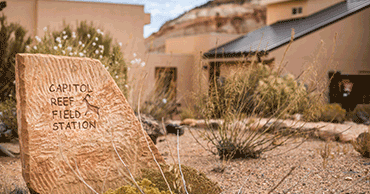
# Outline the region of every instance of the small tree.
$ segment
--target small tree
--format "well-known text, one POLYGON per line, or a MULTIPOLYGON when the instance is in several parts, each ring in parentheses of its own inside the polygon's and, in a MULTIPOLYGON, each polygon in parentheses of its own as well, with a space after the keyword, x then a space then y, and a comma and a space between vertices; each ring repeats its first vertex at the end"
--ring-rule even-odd
MULTIPOLYGON (((18 24, 12 23, 8 24, 6 20, 6 16, 2 15, 0 18, 0 81, 1 79, 0 86, 0 101, 2 102, 10 98, 15 98, 15 54, 25 52, 26 48, 31 42, 31 38, 25 38, 27 31, 23 27, 18 24)), ((0 11, 6 7, 6 3, 1 1, 0 6, 0 11)))

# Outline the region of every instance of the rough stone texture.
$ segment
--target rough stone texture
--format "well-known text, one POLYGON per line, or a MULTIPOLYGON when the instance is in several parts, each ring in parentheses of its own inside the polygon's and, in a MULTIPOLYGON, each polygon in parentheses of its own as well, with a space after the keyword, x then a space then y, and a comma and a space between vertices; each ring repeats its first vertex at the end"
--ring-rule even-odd
POLYGON ((165 53, 165 43, 166 39, 170 38, 187 36, 200 34, 215 33, 238 34, 244 34, 265 26, 266 14, 266 10, 265 6, 257 5, 259 4, 258 0, 249 1, 247 0, 216 0, 210 1, 204 4, 186 12, 178 17, 163 24, 158 32, 152 34, 152 35, 145 39, 145 45, 148 52, 154 52, 165 53))
POLYGON ((139 174, 141 168, 157 168, 146 142, 145 137, 149 142, 152 150, 159 162, 165 163, 157 149, 146 133, 142 131, 140 124, 136 118, 132 109, 110 75, 98 60, 83 58, 62 57, 49 55, 18 54, 16 58, 17 113, 20 138, 22 169, 23 177, 29 188, 39 193, 92 193, 75 174, 78 174, 99 193, 110 188, 116 188, 130 181, 128 172, 114 151, 113 144, 115 145, 119 154, 130 170, 135 176, 139 174), (64 122, 63 126, 59 122, 64 122))

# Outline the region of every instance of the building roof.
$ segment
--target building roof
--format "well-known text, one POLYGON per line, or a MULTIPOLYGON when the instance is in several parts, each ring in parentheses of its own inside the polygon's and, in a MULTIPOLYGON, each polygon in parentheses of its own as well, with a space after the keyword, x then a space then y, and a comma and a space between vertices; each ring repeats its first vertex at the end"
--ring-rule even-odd
POLYGON ((217 57, 223 57, 227 58, 232 57, 238 57, 252 53, 263 51, 269 52, 282 46, 290 42, 292 28, 294 28, 295 33, 294 40, 298 39, 327 26, 341 20, 366 8, 370 7, 370 0, 347 0, 347 1, 339 3, 305 18, 277 22, 269 26, 264 27, 249 33, 234 40, 209 51, 203 55, 208 58, 215 57, 217 52, 217 57))

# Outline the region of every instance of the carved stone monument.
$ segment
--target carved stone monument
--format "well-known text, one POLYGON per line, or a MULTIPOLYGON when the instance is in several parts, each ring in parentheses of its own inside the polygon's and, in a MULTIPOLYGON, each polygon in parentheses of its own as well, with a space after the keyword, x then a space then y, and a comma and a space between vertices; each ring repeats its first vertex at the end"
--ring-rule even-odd
POLYGON ((40 193, 89 193, 93 192, 82 182, 84 181, 99 193, 110 188, 114 189, 131 182, 129 170, 135 176, 139 176, 141 168, 157 168, 147 144, 146 138, 158 162, 165 163, 157 149, 146 133, 142 129, 139 122, 136 118, 132 109, 110 75, 99 61, 86 58, 77 58, 35 54, 17 54, 16 61, 17 115, 20 140, 22 168, 23 177, 30 189, 35 192, 40 193), (124 167, 125 163, 128 167, 129 171, 124 167))

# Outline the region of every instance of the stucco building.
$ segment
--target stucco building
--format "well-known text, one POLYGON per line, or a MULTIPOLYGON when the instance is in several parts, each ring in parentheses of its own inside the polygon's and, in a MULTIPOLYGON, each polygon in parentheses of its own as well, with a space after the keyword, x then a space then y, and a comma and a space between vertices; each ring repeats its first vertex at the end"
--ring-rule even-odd
MULTIPOLYGON (((227 75, 235 63, 243 59, 243 57, 252 53, 258 53, 261 59, 279 65, 291 38, 291 29, 295 30, 294 41, 285 56, 284 62, 287 62, 286 70, 298 77, 306 66, 314 62, 320 67, 319 72, 327 78, 337 71, 334 81, 330 87, 329 102, 343 101, 344 97, 340 90, 339 82, 350 79, 353 84, 352 91, 368 91, 360 85, 370 77, 370 16, 370 0, 265 0, 260 2, 267 7, 266 26, 242 36, 217 33, 212 33, 182 37, 170 38, 165 41, 165 53, 145 53, 143 33, 143 26, 150 23, 150 14, 144 13, 144 5, 134 5, 103 3, 45 0, 7 0, 8 7, 3 10, 9 21, 19 23, 26 28, 31 36, 42 36, 44 26, 54 30, 62 27, 64 21, 72 25, 79 21, 92 21, 104 31, 109 31, 115 40, 123 43, 123 50, 127 62, 132 62, 129 73, 131 80, 132 90, 128 97, 132 104, 136 104, 141 86, 143 86, 142 100, 150 99, 150 91, 154 88, 156 73, 167 69, 172 72, 176 88, 176 101, 183 104, 188 97, 195 93, 208 91, 208 82, 212 68, 219 67, 220 76, 227 75), (335 64, 336 68, 329 68, 328 63, 335 64), (138 61, 145 62, 145 66, 141 67, 138 61), (336 35, 336 43, 332 42, 336 35), (335 52, 331 49, 335 46, 335 52), (320 56, 316 60, 315 56, 320 56)), ((361 92, 355 95, 363 96, 354 101, 365 103, 370 100, 369 94, 361 92)))
POLYGON ((231 68, 230 61, 235 63, 243 57, 251 54, 258 53, 261 58, 274 60, 274 66, 284 65, 287 72, 291 73, 297 77, 309 66, 313 64, 317 70, 316 78, 324 77, 327 82, 334 73, 334 76, 329 84, 328 101, 333 102, 341 103, 346 110, 353 109, 356 104, 365 103, 370 103, 370 93, 366 83, 370 82, 370 0, 330 0, 326 1, 318 0, 266 0, 262 2, 267 5, 267 22, 268 26, 261 28, 207 52, 205 55, 211 67, 217 68, 221 75, 228 69, 231 68), (294 28, 294 41, 285 55, 285 53, 291 39, 291 32, 294 28), (343 86, 348 83, 352 84, 350 93, 343 90, 343 86), (284 63, 280 64, 284 55, 284 63))

